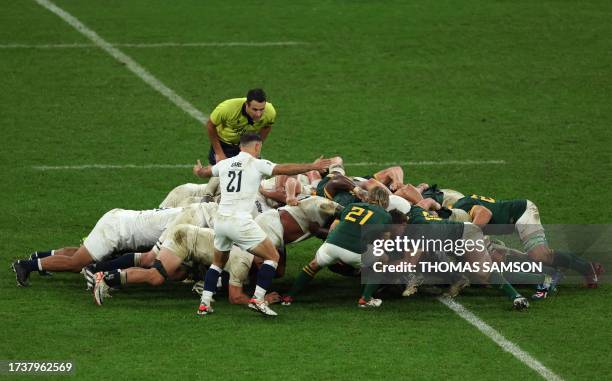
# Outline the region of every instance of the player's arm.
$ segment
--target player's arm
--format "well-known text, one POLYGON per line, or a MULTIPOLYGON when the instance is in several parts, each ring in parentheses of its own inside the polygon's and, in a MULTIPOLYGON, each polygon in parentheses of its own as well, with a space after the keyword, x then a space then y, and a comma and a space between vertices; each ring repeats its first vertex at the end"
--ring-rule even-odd
POLYGON ((296 206, 298 205, 298 201, 296 195, 301 192, 301 184, 293 177, 286 178, 284 190, 285 196, 285 202, 287 205, 296 206))
POLYGON ((198 159, 196 164, 194 165, 193 170, 194 175, 201 178, 209 178, 213 176, 212 166, 208 165, 210 166, 203 167, 199 159, 198 159))
POLYGON ((472 217, 472 223, 476 224, 482 229, 485 225, 489 223, 492 217, 492 212, 487 208, 483 206, 479 205, 474 205, 471 209, 469 213, 470 217, 472 217))
POLYGON ((424 209, 425 210, 437 210, 441 209, 441 205, 439 203, 432 199, 428 198, 424 199, 415 204, 418 206, 424 209))
POLYGON ((264 189, 260 186, 259 192, 266 198, 273 200, 280 203, 285 204, 286 202, 286 198, 284 190, 276 190, 268 191, 264 189))
POLYGON ((209 119, 206 126, 210 142, 212 146, 216 156, 216 160, 219 161, 226 159, 226 157, 221 147, 219 137, 217 132, 216 125, 209 119))
POLYGON ((261 137, 263 141, 265 141, 271 130, 272 126, 273 125, 268 124, 260 129, 259 134, 261 137))
POLYGON ((321 157, 312 163, 296 164, 279 164, 275 165, 272 171, 272 175, 295 175, 307 172, 313 170, 323 170, 327 168, 331 165, 331 159, 325 159, 321 157))
MULTIPOLYGON (((394 194, 403 198, 413 204, 416 204, 423 200, 422 191, 419 187, 415 187, 411 184, 406 184, 394 192, 394 194)), ((421 185, 418 186, 421 187, 421 185)))
POLYGON ((347 177, 342 175, 336 174, 333 178, 328 181, 324 188, 325 192, 329 197, 333 198, 338 192, 345 191, 347 192, 356 191, 358 192, 360 188, 350 179, 347 177))
POLYGON ((390 188, 393 192, 397 190, 403 186, 404 174, 403 169, 399 166, 394 166, 382 170, 374 174, 374 178, 390 188))

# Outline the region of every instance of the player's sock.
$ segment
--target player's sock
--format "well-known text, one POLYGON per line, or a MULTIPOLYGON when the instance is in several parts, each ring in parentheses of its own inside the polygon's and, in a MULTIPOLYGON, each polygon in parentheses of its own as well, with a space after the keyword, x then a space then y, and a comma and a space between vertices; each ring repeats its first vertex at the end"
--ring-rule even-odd
POLYGON ((366 284, 363 288, 362 295, 363 299, 367 301, 370 300, 375 291, 377 290, 379 285, 377 284, 366 284))
POLYGON ((306 287, 312 280, 318 271, 313 269, 309 266, 311 265, 306 265, 300 272, 297 277, 293 284, 291 289, 288 293, 288 295, 294 297, 306 287))
POLYGON ((499 272, 492 272, 489 280, 491 284, 496 286, 507 296, 512 300, 513 300, 521 295, 499 272))
POLYGON ((253 297, 258 300, 264 300, 265 295, 267 290, 270 286, 275 275, 278 264, 277 262, 270 260, 265 260, 259 269, 257 279, 255 291, 253 297))
POLYGON ((115 259, 98 263, 95 264, 95 272, 103 272, 110 271, 118 269, 123 269, 136 266, 136 255, 141 253, 127 253, 115 259))
POLYGON ((118 288, 123 286, 127 284, 127 273, 117 269, 118 270, 113 270, 105 273, 104 278, 105 281, 108 286, 118 288))
POLYGON ((568 252, 554 251, 553 254, 553 266, 556 267, 570 268, 584 275, 588 275, 592 272, 590 262, 579 256, 573 253, 568 252))
POLYGON ((217 266, 213 264, 209 268, 206 274, 204 282, 204 288, 201 299, 201 304, 205 304, 210 306, 212 298, 212 296, 216 290, 217 286, 218 279, 222 271, 222 269, 217 266))
POLYGON ((547 275, 545 274, 532 273, 522 272, 508 272, 504 274, 504 278, 511 284, 540 284, 545 283, 547 275))
POLYGON ((20 260, 19 263, 29 272, 38 271, 42 271, 42 269, 40 266, 40 260, 38 259, 32 259, 28 260, 20 260))
POLYGON ((37 251, 32 254, 30 258, 33 259, 41 259, 49 256, 53 256, 54 254, 54 250, 47 250, 49 251, 45 251, 41 252, 37 251))

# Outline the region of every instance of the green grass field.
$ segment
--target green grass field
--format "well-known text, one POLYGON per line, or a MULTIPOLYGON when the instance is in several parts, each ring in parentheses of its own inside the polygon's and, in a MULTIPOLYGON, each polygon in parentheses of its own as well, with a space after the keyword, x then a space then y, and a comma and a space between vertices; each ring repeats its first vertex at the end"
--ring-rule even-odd
MULTIPOLYGON (((497 161, 493 164, 405 165, 407 181, 428 182, 502 198, 528 198, 539 206, 544 223, 605 224, 611 220, 612 120, 612 4, 608 1, 375 1, 238 2, 234 1, 54 1, 59 6, 113 44, 232 42, 300 42, 289 46, 186 46, 158 47, 118 46, 126 54, 206 115, 223 99, 242 96, 248 88, 263 86, 280 115, 264 149, 264 155, 275 162, 309 161, 320 155, 342 155, 347 163, 368 162, 372 165, 347 167, 351 174, 364 175, 382 168, 377 163, 396 162, 497 161)), ((203 126, 54 14, 31 0, 4 0, 0 17, 0 121, 3 144, 0 156, 2 207, 0 230, 3 241, 0 269, 0 360, 73 360, 78 379, 426 379, 541 379, 540 375, 512 356, 434 298, 423 295, 406 299, 387 299, 377 312, 356 309, 358 282, 322 272, 300 302, 286 309, 276 307, 281 316, 271 322, 221 299, 216 315, 199 320, 194 313, 198 300, 184 284, 171 284, 159 288, 133 287, 120 292, 102 308, 95 306, 80 275, 57 274, 49 280, 33 274, 31 288, 17 288, 9 263, 36 250, 77 245, 104 212, 113 208, 153 209, 175 185, 197 181, 189 168, 35 169, 40 166, 188 164, 207 157, 208 141, 203 126), (50 44, 88 44, 92 47, 44 47, 50 44)), ((508 310, 509 302, 490 289, 470 289, 456 300, 564 380, 611 379, 612 323, 612 287, 608 283, 593 291, 571 284, 523 314, 508 310)), ((312 240, 290 248, 287 276, 273 284, 276 291, 287 291, 299 269, 312 256, 319 243, 312 240)))

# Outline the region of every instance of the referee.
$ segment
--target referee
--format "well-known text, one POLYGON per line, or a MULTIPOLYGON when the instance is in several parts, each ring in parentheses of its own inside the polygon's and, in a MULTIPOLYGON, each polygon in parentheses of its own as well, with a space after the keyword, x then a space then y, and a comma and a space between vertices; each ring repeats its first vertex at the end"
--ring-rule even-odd
POLYGON ((237 98, 225 100, 216 107, 211 114, 206 126, 211 145, 208 158, 210 164, 214 165, 219 161, 235 156, 240 152, 239 142, 242 135, 248 133, 258 133, 264 141, 269 133, 276 117, 276 112, 272 104, 267 102, 265 92, 260 88, 248 90, 246 98, 237 98))

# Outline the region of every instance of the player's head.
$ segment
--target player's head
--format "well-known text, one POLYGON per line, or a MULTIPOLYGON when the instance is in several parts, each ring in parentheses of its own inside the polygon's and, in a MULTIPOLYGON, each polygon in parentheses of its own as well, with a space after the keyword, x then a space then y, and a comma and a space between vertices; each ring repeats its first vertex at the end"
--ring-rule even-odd
POLYGON ((400 211, 396 209, 393 209, 388 212, 391 216, 392 225, 393 224, 399 225, 402 224, 406 224, 407 222, 407 218, 406 214, 405 214, 400 211))
POLYGON ((263 114, 266 104, 266 95, 263 89, 257 88, 256 89, 252 89, 247 92, 246 101, 246 105, 245 110, 250 117, 255 121, 260 120, 263 114))
POLYGON ((406 214, 405 214, 400 211, 396 209, 391 209, 389 213, 391 217, 391 221, 392 225, 390 231, 392 237, 399 236, 405 233, 405 229, 406 229, 405 225, 407 224, 407 218, 406 214))
POLYGON ((241 149, 249 152, 253 154, 254 156, 259 157, 263 140, 259 134, 245 134, 240 137, 240 145, 241 149))
POLYGON ((378 205, 385 209, 389 206, 389 193, 382 187, 378 186, 372 188, 368 193, 368 197, 367 199, 368 203, 378 205))

